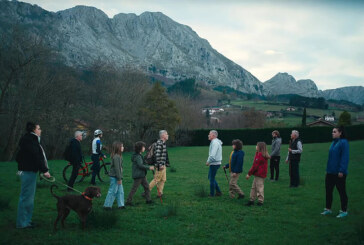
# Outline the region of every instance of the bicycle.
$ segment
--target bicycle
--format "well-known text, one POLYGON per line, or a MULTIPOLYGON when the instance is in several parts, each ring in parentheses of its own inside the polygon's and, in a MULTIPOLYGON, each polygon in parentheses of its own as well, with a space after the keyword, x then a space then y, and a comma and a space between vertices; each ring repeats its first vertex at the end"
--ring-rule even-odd
MULTIPOLYGON (((89 166, 93 164, 93 162, 87 162, 83 159, 85 166, 82 166, 82 163, 81 165, 77 176, 75 182, 76 183, 82 182, 86 176, 90 176, 92 173, 92 171, 89 171, 89 166)), ((108 167, 106 166, 110 166, 110 162, 105 163, 102 157, 100 157, 100 163, 101 161, 100 170, 97 176, 100 181, 101 182, 105 182, 106 179, 108 179, 109 175, 108 167)), ((69 162, 65 168, 63 170, 63 177, 67 184, 70 177, 71 177, 72 169, 73 165, 69 162)))

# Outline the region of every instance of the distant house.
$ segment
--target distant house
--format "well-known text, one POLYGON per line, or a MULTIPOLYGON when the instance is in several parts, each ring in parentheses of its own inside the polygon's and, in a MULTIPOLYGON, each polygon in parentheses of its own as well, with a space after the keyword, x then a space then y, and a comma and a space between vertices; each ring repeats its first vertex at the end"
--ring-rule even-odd
POLYGON ((288 111, 296 111, 296 108, 292 107, 289 107, 285 110, 288 111))
POLYGON ((332 122, 336 121, 335 120, 335 117, 333 116, 325 116, 325 121, 332 122))
POLYGON ((203 108, 202 111, 203 114, 206 113, 207 110, 209 110, 209 114, 212 115, 219 112, 223 112, 225 110, 222 108, 218 107, 215 107, 211 108, 203 108))
POLYGON ((337 126, 333 123, 329 121, 324 120, 321 118, 319 118, 319 119, 313 122, 306 124, 306 126, 311 127, 321 127, 323 126, 333 127, 337 126))

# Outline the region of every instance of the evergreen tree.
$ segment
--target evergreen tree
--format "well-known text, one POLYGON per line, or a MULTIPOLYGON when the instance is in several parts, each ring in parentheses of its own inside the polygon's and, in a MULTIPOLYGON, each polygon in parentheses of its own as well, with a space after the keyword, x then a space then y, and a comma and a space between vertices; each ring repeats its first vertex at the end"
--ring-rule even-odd
POLYGON ((351 125, 351 114, 349 112, 345 111, 341 113, 339 117, 338 125, 340 126, 344 126, 351 125))
POLYGON ((302 118, 302 125, 300 126, 305 127, 306 127, 306 116, 307 118, 306 112, 306 108, 304 108, 302 118))
POLYGON ((159 130, 167 130, 172 139, 174 136, 175 130, 180 121, 180 117, 174 101, 170 100, 167 94, 166 89, 158 82, 154 84, 151 90, 146 93, 143 105, 140 109, 139 114, 139 121, 140 125, 138 125, 140 131, 140 136, 142 140, 148 139, 155 138, 159 130))

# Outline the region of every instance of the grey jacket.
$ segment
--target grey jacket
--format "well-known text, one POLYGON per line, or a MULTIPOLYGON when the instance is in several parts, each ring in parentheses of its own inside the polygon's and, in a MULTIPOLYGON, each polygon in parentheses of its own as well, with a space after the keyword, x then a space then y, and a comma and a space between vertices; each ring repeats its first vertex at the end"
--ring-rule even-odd
POLYGON ((123 179, 123 158, 119 155, 115 154, 112 159, 112 160, 109 172, 109 176, 111 177, 115 177, 118 181, 123 179))
POLYGON ((210 165, 220 165, 222 160, 222 141, 217 138, 216 138, 211 141, 209 149, 209 155, 207 161, 210 165))
POLYGON ((277 137, 275 138, 273 138, 271 148, 271 154, 269 155, 274 156, 280 156, 280 149, 282 141, 282 139, 277 137))

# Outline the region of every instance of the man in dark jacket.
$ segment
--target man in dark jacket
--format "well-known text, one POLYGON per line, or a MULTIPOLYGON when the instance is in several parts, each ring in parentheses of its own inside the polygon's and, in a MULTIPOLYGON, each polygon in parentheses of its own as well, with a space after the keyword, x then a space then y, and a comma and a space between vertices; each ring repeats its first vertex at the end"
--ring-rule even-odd
POLYGON ((299 133, 297 130, 293 130, 291 134, 291 138, 288 151, 288 155, 286 161, 287 164, 289 161, 290 171, 290 187, 298 187, 299 185, 299 163, 300 161, 303 148, 301 140, 299 138, 299 133))
POLYGON ((67 191, 72 191, 73 186, 78 174, 82 161, 83 157, 82 154, 81 145, 80 143, 82 140, 83 133, 80 131, 76 131, 75 134, 75 138, 73 138, 70 142, 71 156, 70 156, 72 167, 73 165, 72 173, 68 183, 68 187, 67 191))
POLYGON ((19 145, 19 151, 16 157, 16 161, 18 162, 18 175, 20 176, 21 184, 21 189, 18 207, 16 227, 19 228, 30 228, 34 227, 34 223, 32 221, 32 217, 34 205, 34 200, 36 188, 36 183, 37 171, 43 172, 45 177, 49 178, 50 176, 48 169, 47 161, 45 153, 40 143, 41 130, 39 125, 28 121, 26 128, 27 133, 21 138, 19 145))

